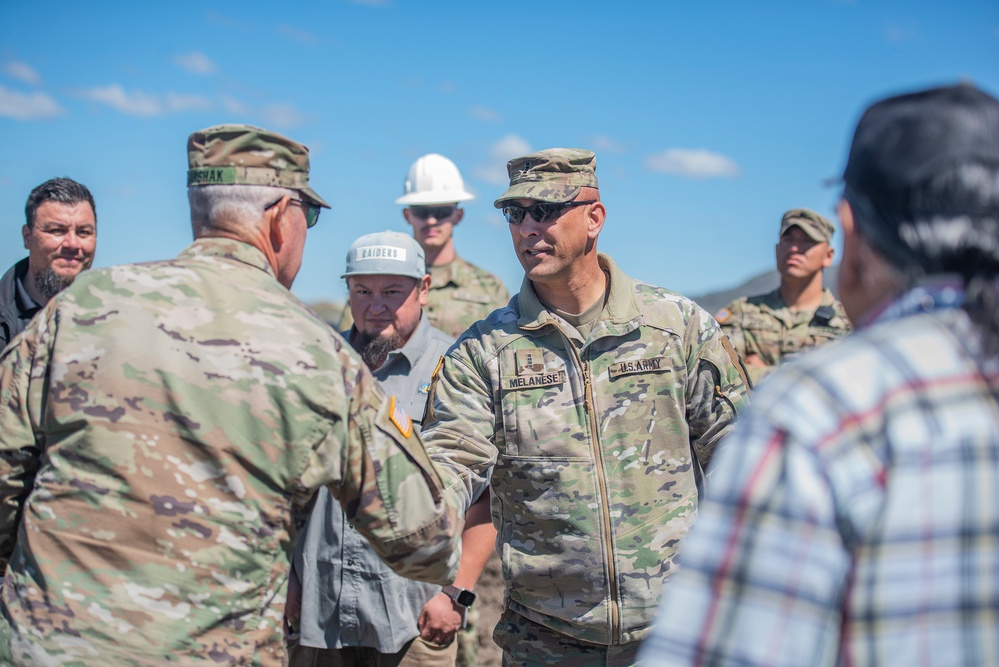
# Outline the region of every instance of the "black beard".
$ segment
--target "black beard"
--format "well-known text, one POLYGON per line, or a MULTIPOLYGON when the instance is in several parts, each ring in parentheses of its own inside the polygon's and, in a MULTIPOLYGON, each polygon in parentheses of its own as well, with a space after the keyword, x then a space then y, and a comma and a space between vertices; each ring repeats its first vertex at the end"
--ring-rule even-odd
POLYGON ((405 344, 398 332, 388 335, 373 335, 365 332, 357 331, 352 344, 370 370, 376 370, 383 365, 389 353, 394 350, 399 349, 405 344))
POLYGON ((50 267, 46 268, 36 273, 34 280, 36 287, 46 300, 50 299, 67 287, 73 282, 75 276, 61 276, 55 273, 50 267))

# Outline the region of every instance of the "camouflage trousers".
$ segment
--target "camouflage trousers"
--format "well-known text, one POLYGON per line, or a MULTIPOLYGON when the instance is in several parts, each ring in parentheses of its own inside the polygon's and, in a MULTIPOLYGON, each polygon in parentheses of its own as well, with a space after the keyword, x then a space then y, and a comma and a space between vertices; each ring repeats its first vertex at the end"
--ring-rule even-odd
POLYGON ((636 657, 640 642, 611 646, 584 642, 554 631, 507 609, 501 617, 494 631, 494 639, 503 651, 503 667, 535 667, 543 665, 558 665, 562 667, 623 667, 636 664, 636 657))

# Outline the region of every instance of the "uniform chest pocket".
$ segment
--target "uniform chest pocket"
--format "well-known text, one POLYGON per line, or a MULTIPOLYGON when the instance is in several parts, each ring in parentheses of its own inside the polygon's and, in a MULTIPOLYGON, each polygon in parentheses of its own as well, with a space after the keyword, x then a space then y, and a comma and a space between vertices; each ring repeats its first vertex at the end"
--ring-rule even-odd
POLYGON ((503 429, 505 437, 505 454, 513 456, 579 456, 588 452, 586 409, 580 378, 564 360, 552 351, 539 348, 504 349, 500 355, 499 375, 503 429))
POLYGON ((743 321, 742 326, 745 330, 768 333, 777 333, 781 330, 778 323, 770 319, 759 317, 746 317, 743 321))

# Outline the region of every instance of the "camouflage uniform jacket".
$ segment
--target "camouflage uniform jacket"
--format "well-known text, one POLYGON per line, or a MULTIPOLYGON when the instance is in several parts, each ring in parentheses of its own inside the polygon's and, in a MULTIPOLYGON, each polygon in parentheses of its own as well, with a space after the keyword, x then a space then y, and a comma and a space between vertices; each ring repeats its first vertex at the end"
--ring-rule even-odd
POLYGON ((607 645, 635 642, 645 636, 674 563, 678 543, 694 521, 699 474, 746 400, 747 388, 733 351, 714 320, 693 302, 665 289, 630 279, 604 254, 599 260, 610 276, 610 297, 589 338, 578 346, 567 338, 568 324, 545 307, 526 278, 517 298, 464 333, 435 373, 422 437, 440 468, 449 494, 455 494, 466 507, 491 473, 492 513, 498 532, 508 608, 532 620, 583 641, 607 645))
POLYGON ((354 524, 399 572, 442 583, 452 580, 461 518, 441 501, 443 488, 405 414, 395 411, 367 369, 345 342, 275 280, 270 264, 256 247, 228 239, 199 239, 174 261, 115 267, 83 274, 45 307, 0 360, 0 565, 8 565, 0 599, 0 665, 82 664, 157 665, 169 660, 181 664, 282 665, 287 659, 282 621, 290 562, 297 529, 317 489, 324 485, 341 501, 354 524))
POLYGON ((767 363, 767 368, 746 365, 752 381, 758 381, 773 371, 775 367, 790 356, 848 334, 853 329, 842 305, 828 289, 824 290, 819 308, 813 311, 793 311, 784 304, 778 288, 770 293, 737 299, 714 315, 740 356, 758 355, 767 363))
POLYGON ((486 317, 494 310, 507 305, 510 297, 506 288, 496 276, 456 256, 453 261, 444 265, 427 267, 432 279, 425 310, 433 326, 456 338, 473 323, 486 317))

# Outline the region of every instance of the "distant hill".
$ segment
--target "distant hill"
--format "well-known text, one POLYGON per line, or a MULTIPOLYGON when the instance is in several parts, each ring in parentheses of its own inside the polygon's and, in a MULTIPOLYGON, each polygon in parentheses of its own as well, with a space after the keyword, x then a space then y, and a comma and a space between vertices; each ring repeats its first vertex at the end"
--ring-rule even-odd
MULTIPOLYGON (((769 292, 779 286, 779 274, 775 271, 770 271, 753 277, 739 285, 731 288, 691 297, 696 302, 709 313, 713 314, 736 298, 769 292)), ((338 325, 344 307, 343 303, 326 301, 310 302, 309 307, 334 327, 338 325)), ((836 294, 837 290, 836 283, 838 275, 838 265, 834 265, 824 272, 824 284, 836 294)))
MULTIPOLYGON (((690 297, 709 313, 713 314, 732 301, 740 297, 754 295, 769 292, 778 287, 779 283, 779 274, 775 271, 770 271, 753 277, 738 286, 723 290, 690 297)), ((838 264, 825 270, 823 278, 824 285, 832 290, 835 295, 837 291, 838 264)))

